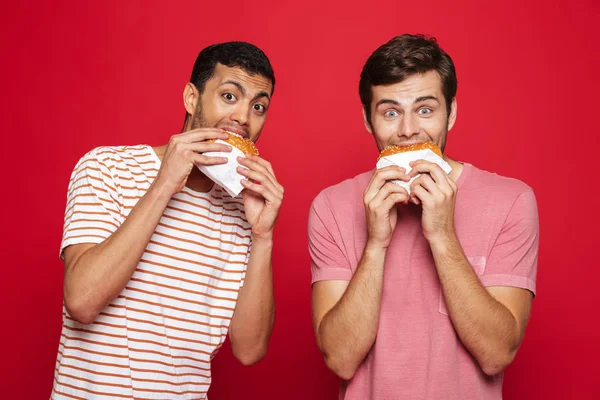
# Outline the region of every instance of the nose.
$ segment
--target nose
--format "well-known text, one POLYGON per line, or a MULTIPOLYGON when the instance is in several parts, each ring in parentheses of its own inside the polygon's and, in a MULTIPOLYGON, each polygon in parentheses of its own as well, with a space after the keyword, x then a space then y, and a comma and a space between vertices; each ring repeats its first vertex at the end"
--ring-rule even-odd
POLYGON ((247 125, 249 108, 247 105, 243 104, 241 102, 237 104, 230 117, 231 120, 242 126, 247 125))
POLYGON ((403 136, 407 138, 411 138, 414 134, 415 135, 419 133, 419 129, 418 120, 410 113, 405 113, 402 119, 398 134, 399 136, 403 136))

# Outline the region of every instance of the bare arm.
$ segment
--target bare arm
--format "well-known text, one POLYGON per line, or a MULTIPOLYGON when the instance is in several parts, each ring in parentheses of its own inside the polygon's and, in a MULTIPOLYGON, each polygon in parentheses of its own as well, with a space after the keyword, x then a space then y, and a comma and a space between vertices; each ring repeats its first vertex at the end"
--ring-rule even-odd
POLYGON ((153 186, 133 209, 124 223, 109 237, 101 243, 95 245, 91 244, 79 244, 67 247, 64 251, 65 268, 64 287, 64 300, 66 309, 73 318, 84 324, 92 323, 100 311, 120 293, 129 280, 134 271, 167 204, 171 196, 158 186, 153 186))
POLYGON ((248 366, 254 364, 265 356, 273 327, 275 316, 275 309, 273 289, 272 264, 272 253, 273 243, 269 240, 253 240, 253 242, 244 283, 239 295, 234 315, 230 327, 230 337, 234 354, 242 364, 248 366))
POLYGON ((451 240, 445 245, 434 244, 431 246, 447 306, 455 329, 463 344, 476 359, 486 375, 495 375, 503 371, 513 360, 522 341, 530 313, 533 296, 528 290, 508 287, 500 287, 484 288, 463 253, 458 240, 451 240))
POLYGON ((205 151, 227 151, 231 149, 227 146, 202 142, 208 138, 228 137, 219 130, 209 130, 196 130, 173 136, 166 151, 158 176, 147 192, 132 210, 125 222, 109 237, 100 244, 80 244, 67 247, 64 251, 65 266, 64 289, 64 300, 66 309, 72 317, 81 323, 88 324, 94 321, 100 311, 108 305, 123 289, 131 277, 172 195, 182 189, 192 168, 196 164, 206 165, 227 162, 216 158, 211 158, 198 154, 205 151))
POLYGON ((512 362, 522 341, 531 308, 532 294, 524 289, 506 287, 484 288, 464 254, 454 230, 454 208, 457 186, 437 165, 423 161, 416 161, 410 175, 423 174, 411 184, 411 191, 417 203, 421 203, 423 208, 422 224, 425 236, 429 242, 446 302, 453 325, 463 344, 475 358, 486 375, 495 375, 501 372, 512 362))
POLYGON ((247 217, 252 229, 252 244, 244 284, 240 292, 233 317, 230 326, 230 338, 234 355, 243 365, 249 366, 261 360, 266 354, 275 319, 275 305, 274 301, 272 267, 273 233, 275 224, 283 199, 284 190, 277 180, 270 164, 258 156, 249 156, 238 160, 243 167, 238 168, 239 173, 254 181, 245 180, 241 182, 246 189, 242 192, 247 217))
POLYGON ((385 257, 397 220, 397 204, 408 200, 408 194, 402 187, 386 181, 397 179, 407 180, 403 169, 394 166, 381 169, 374 174, 365 192, 364 200, 367 217, 368 240, 360 262, 354 275, 349 283, 341 281, 321 281, 313 284, 313 318, 318 344, 329 368, 341 378, 347 380, 351 379, 375 342, 379 321, 385 257))
POLYGON ((350 282, 344 281, 324 281, 314 282, 312 291, 313 317, 318 345, 324 356, 327 366, 341 378, 347 380, 351 379, 373 345, 377 335, 383 283, 383 271, 386 250, 381 248, 371 248, 364 251, 360 264, 350 282))

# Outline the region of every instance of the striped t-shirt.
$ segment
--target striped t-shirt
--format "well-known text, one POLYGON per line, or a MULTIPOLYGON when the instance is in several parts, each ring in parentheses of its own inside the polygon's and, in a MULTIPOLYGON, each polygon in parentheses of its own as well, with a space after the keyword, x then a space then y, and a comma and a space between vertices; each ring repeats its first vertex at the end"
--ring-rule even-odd
MULTIPOLYGON (((244 277, 250 248, 251 230, 245 216, 242 198, 232 198, 216 184, 209 193, 194 192, 186 187, 172 197, 130 281, 113 302, 104 309, 92 324, 83 325, 73 320, 63 308, 63 325, 58 352, 52 399, 200 399, 205 398, 211 381, 210 362, 225 339, 244 277)), ((141 145, 130 147, 100 147, 85 155, 76 166, 70 179, 61 252, 68 246, 81 243, 100 243, 118 228, 155 179, 161 163, 151 146, 141 145)))

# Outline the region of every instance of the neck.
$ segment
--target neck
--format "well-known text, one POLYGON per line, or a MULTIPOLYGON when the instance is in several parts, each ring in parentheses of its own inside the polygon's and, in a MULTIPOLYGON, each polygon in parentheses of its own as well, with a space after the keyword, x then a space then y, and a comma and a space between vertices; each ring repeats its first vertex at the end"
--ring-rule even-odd
POLYGON ((455 161, 444 155, 444 160, 451 166, 452 170, 449 175, 449 176, 452 180, 456 182, 460 176, 463 170, 464 166, 462 163, 455 161))
POLYGON ((203 192, 205 193, 210 191, 214 185, 214 182, 204 174, 196 167, 194 166, 188 178, 185 186, 197 192, 203 192))

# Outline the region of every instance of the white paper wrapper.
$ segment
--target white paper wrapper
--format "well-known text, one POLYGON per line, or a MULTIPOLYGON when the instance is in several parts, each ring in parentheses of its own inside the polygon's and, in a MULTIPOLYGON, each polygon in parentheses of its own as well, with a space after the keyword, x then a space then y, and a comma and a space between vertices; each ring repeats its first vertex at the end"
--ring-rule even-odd
POLYGON ((199 170, 206 175, 212 180, 224 188, 230 196, 237 197, 244 188, 241 183, 241 180, 246 178, 236 171, 237 167, 241 164, 237 161, 237 156, 245 157, 244 153, 236 147, 222 140, 216 140, 216 143, 229 145, 232 149, 231 152, 212 152, 202 153, 206 156, 211 157, 224 157, 228 159, 228 163, 224 164, 205 166, 198 166, 199 170))
MULTIPOLYGON (((409 165, 410 162, 418 160, 424 160, 432 162, 438 165, 448 174, 452 171, 451 166, 435 153, 428 149, 424 150, 420 150, 404 152, 381 158, 377 163, 377 169, 378 169, 393 165, 397 165, 406 169, 407 175, 412 169, 409 165)), ((410 184, 421 174, 419 174, 408 182, 397 180, 393 182, 405 188, 410 195, 410 184)))

